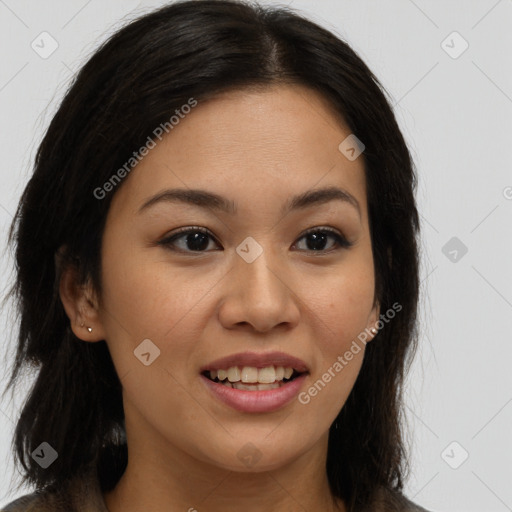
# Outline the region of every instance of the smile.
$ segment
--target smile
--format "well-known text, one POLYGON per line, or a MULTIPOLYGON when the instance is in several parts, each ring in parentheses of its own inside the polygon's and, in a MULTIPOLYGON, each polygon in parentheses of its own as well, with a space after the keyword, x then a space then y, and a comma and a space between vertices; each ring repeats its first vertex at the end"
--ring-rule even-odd
POLYGON ((201 380, 212 397, 235 410, 248 413, 269 412, 277 410, 287 405, 299 394, 310 371, 309 366, 301 359, 288 353, 274 351, 262 353, 247 351, 242 353, 232 354, 213 361, 201 367, 199 371, 201 380))
POLYGON ((240 366, 232 366, 227 369, 211 370, 203 372, 204 375, 214 382, 219 383, 227 387, 241 390, 252 391, 276 389, 302 374, 291 367, 275 366, 269 366, 262 368, 258 368, 250 366, 238 367, 240 366))
MULTIPOLYGON (((308 373, 299 373, 294 370, 289 378, 284 377, 271 383, 251 382, 243 383, 244 367, 240 372, 240 377, 238 381, 232 382, 226 377, 221 381, 216 375, 213 380, 207 370, 200 375, 201 380, 206 386, 211 395, 221 402, 240 412, 255 413, 271 412, 282 408, 291 402, 300 392, 308 373)), ((252 371, 246 373, 251 378, 252 371)), ((277 371, 281 373, 278 366, 277 371)))

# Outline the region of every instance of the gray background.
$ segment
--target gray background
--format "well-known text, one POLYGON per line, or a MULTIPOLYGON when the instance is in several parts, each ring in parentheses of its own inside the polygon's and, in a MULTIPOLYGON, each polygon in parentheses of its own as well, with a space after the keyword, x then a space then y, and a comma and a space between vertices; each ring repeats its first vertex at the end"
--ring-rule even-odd
MULTIPOLYGON (((299 9, 349 42, 374 72, 391 95, 401 127, 410 146, 419 176, 417 196, 422 222, 422 260, 421 347, 407 383, 407 403, 413 471, 405 494, 431 511, 512 511, 512 428, 512 374, 509 369, 512 353, 512 339, 508 322, 512 320, 511 220, 512 216, 511 126, 512 100, 512 0, 451 1, 401 0, 386 1, 284 0, 285 4, 299 9)), ((35 150, 71 78, 98 44, 125 22, 163 3, 158 1, 118 0, 56 0, 50 1, 0 0, 0 106, 1 110, 0 223, 1 253, 0 282, 3 290, 12 280, 12 256, 4 250, 7 229, 31 170, 35 150), (51 40, 40 33, 47 31, 58 44, 56 51, 44 59, 31 46, 33 40, 40 53, 51 49, 51 40)), ((17 497, 9 492, 14 470, 9 449, 13 427, 23 398, 20 394, 14 403, 0 403, 0 460, 6 461, 0 474, 0 505, 17 497)), ((0 319, 3 329, 1 378, 4 386, 7 366, 13 357, 14 312, 2 310, 0 319)), ((26 390, 33 380, 27 374, 26 390)))

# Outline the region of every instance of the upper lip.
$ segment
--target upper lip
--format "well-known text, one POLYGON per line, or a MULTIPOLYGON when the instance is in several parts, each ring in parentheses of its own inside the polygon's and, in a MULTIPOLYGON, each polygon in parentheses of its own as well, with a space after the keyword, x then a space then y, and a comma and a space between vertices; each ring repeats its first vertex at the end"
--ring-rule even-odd
POLYGON ((276 366, 290 367, 294 369, 298 372, 307 372, 308 368, 304 361, 298 358, 282 352, 277 351, 264 353, 246 352, 234 354, 215 360, 202 367, 200 371, 202 372, 210 370, 227 369, 234 366, 242 367, 247 366, 262 368, 270 366, 276 366))

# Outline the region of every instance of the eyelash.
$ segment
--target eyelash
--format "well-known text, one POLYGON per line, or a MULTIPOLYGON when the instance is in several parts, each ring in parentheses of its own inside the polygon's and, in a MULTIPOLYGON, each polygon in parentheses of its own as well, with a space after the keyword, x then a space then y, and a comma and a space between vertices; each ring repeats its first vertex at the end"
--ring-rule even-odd
MULTIPOLYGON (((158 242, 158 245, 162 245, 169 249, 178 252, 199 254, 209 252, 211 251, 191 251, 173 248, 172 245, 176 240, 186 235, 199 232, 209 236, 217 243, 215 237, 211 234, 209 230, 196 226, 180 229, 170 236, 158 242)), ((336 250, 347 249, 353 246, 354 242, 349 242, 346 238, 333 229, 329 228, 317 227, 319 228, 313 228, 303 233, 299 240, 313 233, 327 233, 337 241, 338 248, 332 248, 328 250, 321 250, 317 251, 311 250, 307 250, 304 252, 326 254, 336 250)))

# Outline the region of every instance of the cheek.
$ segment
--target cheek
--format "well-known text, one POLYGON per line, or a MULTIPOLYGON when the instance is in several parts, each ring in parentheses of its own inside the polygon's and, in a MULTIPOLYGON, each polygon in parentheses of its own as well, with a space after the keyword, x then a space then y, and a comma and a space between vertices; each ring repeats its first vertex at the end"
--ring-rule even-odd
POLYGON ((106 257, 104 262, 105 288, 105 306, 118 314, 119 320, 128 331, 138 335, 147 336, 151 334, 162 339, 166 333, 187 316, 223 275, 204 272, 200 278, 191 278, 193 271, 171 266, 168 261, 151 259, 141 252, 139 256, 133 255, 118 263, 112 258, 106 257))
POLYGON ((324 428, 326 419, 331 424, 345 403, 358 377, 364 357, 365 345, 357 338, 367 326, 368 318, 373 303, 373 284, 372 275, 364 277, 364 271, 362 275, 351 273, 338 275, 321 288, 315 288, 304 298, 308 305, 309 313, 310 338, 315 341, 318 359, 310 384, 298 400, 306 408, 323 412, 317 415, 310 415, 308 420, 315 424, 315 428, 324 428))
POLYGON ((301 289, 305 290, 302 295, 302 300, 306 305, 312 316, 316 319, 315 324, 324 333, 323 340, 326 350, 333 351, 343 351, 367 326, 369 315, 372 309, 374 293, 374 287, 373 272, 366 267, 360 266, 355 266, 351 268, 347 267, 337 272, 332 272, 330 276, 318 279, 302 281, 301 289))
POLYGON ((133 356, 133 352, 145 339, 149 339, 160 351, 158 364, 178 372, 183 372, 183 364, 193 356, 194 342, 200 339, 209 316, 205 309, 206 305, 210 304, 209 293, 223 279, 225 272, 213 269, 198 276, 191 267, 185 269, 170 265, 164 256, 158 259, 150 258, 142 250, 120 260, 110 256, 106 249, 104 261, 104 295, 105 315, 104 320, 110 348, 119 371, 125 373, 134 365, 141 364, 133 356))

